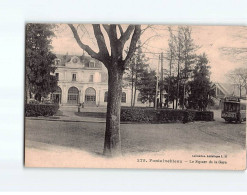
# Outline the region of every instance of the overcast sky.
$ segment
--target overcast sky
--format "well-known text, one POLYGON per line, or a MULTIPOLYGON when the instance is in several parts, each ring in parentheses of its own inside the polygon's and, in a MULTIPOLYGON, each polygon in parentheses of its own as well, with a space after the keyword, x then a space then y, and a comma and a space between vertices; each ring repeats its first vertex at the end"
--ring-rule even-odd
MULTIPOLYGON (((205 52, 210 62, 211 70, 211 80, 215 82, 227 82, 225 74, 237 67, 246 67, 245 61, 239 60, 239 56, 227 55, 222 52, 222 48, 228 48, 232 47, 237 48, 247 48, 247 27, 239 26, 192 26, 192 36, 194 43, 200 46, 200 48, 197 52, 198 54, 205 52)), ((166 52, 168 45, 169 34, 167 30, 168 26, 162 25, 155 25, 155 30, 151 29, 147 30, 141 37, 142 43, 147 42, 143 47, 143 52, 151 52, 155 53, 166 52), (148 40, 151 36, 152 38, 148 40)), ((67 25, 63 24, 58 26, 58 28, 55 33, 56 37, 52 40, 53 51, 58 54, 69 54, 82 55, 83 52, 76 42, 71 31, 67 25)), ((94 38, 91 25, 85 25, 80 29, 82 40, 96 51, 98 50, 96 42, 94 38)), ((158 55, 152 54, 146 54, 150 59, 150 65, 154 70, 157 66, 158 60, 158 55)), ((168 68, 168 62, 164 60, 164 68, 168 68)), ((247 51, 246 54, 242 54, 241 58, 242 57, 246 57, 247 51)), ((176 26, 171 27, 175 30, 176 26)), ((105 31, 102 29, 103 33, 105 31)), ((128 43, 125 44, 128 46, 128 43)))

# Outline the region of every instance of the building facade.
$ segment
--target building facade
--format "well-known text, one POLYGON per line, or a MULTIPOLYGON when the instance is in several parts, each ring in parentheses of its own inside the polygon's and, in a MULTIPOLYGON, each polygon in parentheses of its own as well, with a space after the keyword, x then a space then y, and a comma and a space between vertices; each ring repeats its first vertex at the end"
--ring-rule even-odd
MULTIPOLYGON (((99 61, 88 56, 57 55, 57 57, 54 62, 54 64, 57 68, 54 74, 57 78, 58 82, 58 86, 56 91, 52 93, 50 97, 55 101, 62 105, 77 105, 82 102, 86 106, 107 106, 108 84, 108 74, 106 69, 104 65, 99 61)), ((121 102, 122 106, 131 106, 131 88, 122 88, 122 97, 121 102)), ((145 104, 142 104, 140 100, 140 95, 137 91, 136 102, 136 106, 145 106, 145 104)))

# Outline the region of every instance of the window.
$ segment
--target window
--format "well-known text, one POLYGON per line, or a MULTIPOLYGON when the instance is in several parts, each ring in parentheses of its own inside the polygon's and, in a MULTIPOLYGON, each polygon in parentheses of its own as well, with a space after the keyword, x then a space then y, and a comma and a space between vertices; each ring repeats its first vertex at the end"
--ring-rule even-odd
POLYGON ((55 59, 55 65, 59 65, 60 63, 60 59, 55 59))
POLYGON ((137 102, 141 102, 142 101, 142 97, 140 92, 137 97, 137 102))
POLYGON ((55 73, 55 76, 58 81, 59 79, 59 73, 55 73))
POLYGON ((69 87, 68 94, 68 103, 71 104, 77 104, 78 103, 79 95, 79 90, 75 87, 71 87, 70 89, 69 87))
POLYGON ((72 81, 76 81, 76 74, 72 74, 72 81))
POLYGON ((77 58, 73 58, 72 62, 74 63, 78 63, 78 59, 77 58))
POLYGON ((230 112, 238 112, 239 110, 239 104, 235 103, 225 102, 224 105, 224 110, 230 112))
POLYGON ((85 97, 85 101, 86 101, 89 102, 87 101, 95 102, 96 100, 96 96, 94 96, 86 95, 85 97))
POLYGON ((122 103, 126 103, 126 93, 124 92, 122 92, 122 96, 121 101, 122 103))
POLYGON ((94 88, 90 87, 86 89, 85 94, 85 103, 88 104, 95 105, 96 101, 96 92, 94 88))
POLYGON ((104 102, 107 102, 108 95, 108 91, 106 91, 104 95, 104 102))
POLYGON ((89 82, 93 82, 93 78, 94 79, 92 74, 91 76, 90 74, 89 81, 89 82))
POLYGON ((89 67, 92 68, 96 67, 95 66, 95 62, 94 61, 90 61, 89 63, 89 67))

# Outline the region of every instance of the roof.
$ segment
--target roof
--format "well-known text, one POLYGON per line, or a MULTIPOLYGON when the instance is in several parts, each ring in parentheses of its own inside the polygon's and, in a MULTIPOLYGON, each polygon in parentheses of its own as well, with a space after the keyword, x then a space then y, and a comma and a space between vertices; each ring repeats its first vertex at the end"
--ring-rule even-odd
MULTIPOLYGON (((215 84, 225 95, 226 96, 234 95, 238 97, 240 97, 240 90, 237 84, 225 83, 215 83, 215 84)), ((241 97, 245 97, 246 95, 246 90, 243 86, 243 88, 241 88, 241 97)))
POLYGON ((89 67, 89 63, 90 61, 94 61, 95 62, 95 66, 96 68, 100 68, 102 67, 102 63, 99 61, 89 56, 84 55, 78 56, 79 55, 74 55, 64 54, 66 55, 60 54, 56 54, 57 59, 60 59, 61 60, 59 64, 61 66, 65 66, 65 64, 70 62, 71 58, 76 56, 77 57, 79 58, 80 62, 80 63, 85 64, 85 67, 89 67))

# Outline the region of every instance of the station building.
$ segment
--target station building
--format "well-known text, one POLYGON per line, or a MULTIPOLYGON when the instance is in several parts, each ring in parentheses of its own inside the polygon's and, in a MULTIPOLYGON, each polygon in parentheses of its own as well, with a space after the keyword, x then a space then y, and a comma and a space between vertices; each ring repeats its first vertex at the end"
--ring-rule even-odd
MULTIPOLYGON (((58 85, 57 90, 50 95, 50 98, 57 102, 61 105, 77 105, 80 103, 84 103, 85 106, 107 106, 108 84, 108 75, 107 70, 103 64, 97 60, 85 55, 81 56, 65 55, 56 55, 57 57, 54 62, 54 64, 57 68, 54 74, 58 80, 58 85)), ((131 89, 127 87, 122 89, 122 97, 121 102, 122 106, 131 106, 131 89)), ((135 104, 137 106, 147 106, 141 102, 141 93, 137 92, 135 104)))

